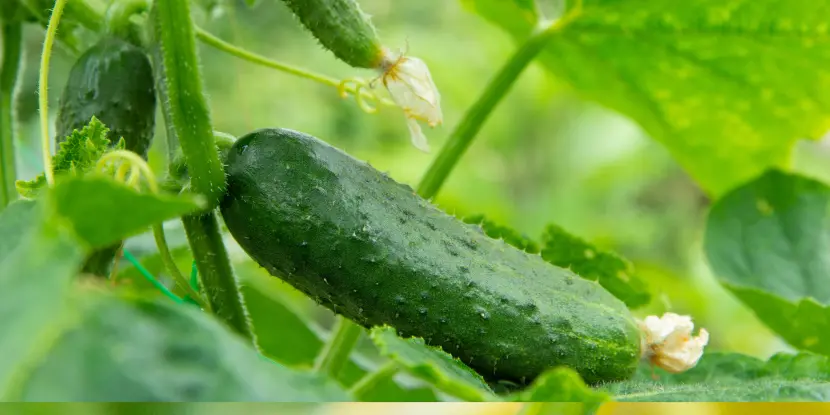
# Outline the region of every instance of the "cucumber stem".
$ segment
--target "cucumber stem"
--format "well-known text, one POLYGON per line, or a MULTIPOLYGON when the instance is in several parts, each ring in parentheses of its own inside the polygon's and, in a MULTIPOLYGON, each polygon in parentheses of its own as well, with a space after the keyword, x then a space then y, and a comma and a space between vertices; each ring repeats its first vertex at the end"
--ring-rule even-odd
POLYGON ((107 10, 105 16, 105 24, 107 32, 112 35, 125 39, 136 44, 140 44, 140 36, 135 25, 130 20, 133 15, 149 10, 150 4, 150 0, 120 0, 112 3, 107 10))
POLYGON ((357 399, 360 400, 364 399, 365 395, 380 383, 392 377, 399 372, 400 367, 395 361, 391 360, 382 365, 377 371, 365 375, 348 390, 352 396, 357 399))
MULTIPOLYGON (((345 84, 340 80, 321 74, 315 73, 305 69, 273 60, 241 48, 216 37, 203 29, 196 27, 196 35, 199 40, 208 45, 216 49, 246 61, 293 75, 326 85, 341 88, 354 95, 360 94, 364 99, 378 99, 375 95, 365 91, 349 82, 345 84)), ((394 102, 388 99, 382 98, 378 101, 385 106, 397 106, 394 102)))
POLYGON ((20 66, 22 51, 22 25, 18 22, 2 22, 2 68, 0 68, 0 210, 18 198, 15 186, 16 172, 14 117, 14 92, 20 66))
POLYGON ((570 21, 579 15, 581 11, 581 7, 574 7, 565 16, 551 23, 541 23, 533 33, 514 53, 487 86, 476 102, 469 109, 451 134, 448 140, 428 169, 418 186, 418 194, 427 199, 434 197, 438 192, 489 116, 525 69, 545 46, 552 35, 556 34, 570 21))
POLYGON ((192 190, 196 193, 204 195, 210 208, 216 207, 226 188, 224 169, 214 142, 209 109, 205 97, 200 66, 196 48, 194 29, 188 0, 156 0, 153 7, 154 45, 157 53, 155 57, 160 86, 163 96, 164 116, 169 131, 180 144, 191 178, 192 190))
POLYGON ((48 25, 41 57, 41 61, 39 71, 39 90, 38 88, 41 137, 41 146, 43 162, 43 166, 45 177, 49 186, 54 185, 54 174, 52 164, 52 159, 49 135, 48 100, 48 82, 49 66, 52 49, 56 36, 58 26, 65 6, 68 0, 56 0, 48 25))
POLYGON ((339 374, 349 359, 350 354, 357 342, 362 332, 362 327, 358 325, 346 318, 338 315, 334 328, 328 341, 318 356, 315 362, 314 372, 328 374, 329 377, 336 378, 339 374))
POLYGON ((223 242, 215 210, 204 213, 182 217, 184 227, 210 308, 217 317, 239 334, 250 340, 255 344, 253 332, 238 282, 231 266, 228 254, 223 242))
POLYGON ((190 186, 195 193, 204 195, 207 199, 209 210, 199 214, 182 217, 185 230, 209 305, 214 314, 228 326, 256 346, 253 332, 238 282, 222 239, 218 219, 214 210, 225 193, 226 186, 224 166, 216 146, 208 107, 203 89, 203 84, 196 47, 195 31, 191 16, 189 0, 156 0, 151 11, 150 23, 153 27, 154 56, 159 89, 169 141, 180 143, 190 177, 190 186))

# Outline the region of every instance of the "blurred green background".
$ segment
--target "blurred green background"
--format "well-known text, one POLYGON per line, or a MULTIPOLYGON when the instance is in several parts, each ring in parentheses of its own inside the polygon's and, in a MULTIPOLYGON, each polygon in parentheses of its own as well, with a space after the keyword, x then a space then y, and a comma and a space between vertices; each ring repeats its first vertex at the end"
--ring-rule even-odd
MULTIPOLYGON (((710 350, 731 350, 762 357, 787 348, 712 279, 700 249, 703 226, 709 201, 661 146, 647 137, 633 122, 577 97, 537 66, 530 66, 491 117, 435 201, 445 210, 460 215, 482 213, 538 239, 546 223, 556 223, 602 247, 615 250, 632 260, 655 294, 654 303, 636 312, 641 315, 669 310, 690 315, 711 333, 710 350)), ((434 151, 427 155, 411 147, 402 112, 387 108, 372 116, 361 111, 352 99, 341 99, 333 88, 245 62, 200 44, 202 60, 215 129, 237 135, 265 127, 285 127, 312 134, 383 170, 399 181, 415 186, 453 127, 515 47, 507 34, 462 8, 460 1, 440 0, 399 1, 360 0, 364 10, 372 16, 386 47, 405 48, 428 64, 442 96, 445 126, 426 131, 434 151)), ((196 10, 197 23, 221 38, 271 58, 339 78, 358 76, 370 79, 377 74, 352 69, 321 48, 278 0, 262 0, 251 9, 240 0, 199 0, 203 7, 196 10)), ((41 171, 37 117, 37 69, 44 32, 31 24, 26 31, 25 68, 17 99, 20 123, 19 176, 26 180, 41 171)), ((829 179, 828 151, 822 143, 803 144, 796 150, 797 170, 829 179)), ((74 56, 62 47, 54 52, 49 100, 55 106, 74 56)), ((158 116, 158 134, 150 162, 161 174, 166 152, 162 122, 158 116)), ((261 272, 238 255, 234 256, 241 274, 261 272)), ((306 301, 303 305, 325 320, 329 316, 306 301)))

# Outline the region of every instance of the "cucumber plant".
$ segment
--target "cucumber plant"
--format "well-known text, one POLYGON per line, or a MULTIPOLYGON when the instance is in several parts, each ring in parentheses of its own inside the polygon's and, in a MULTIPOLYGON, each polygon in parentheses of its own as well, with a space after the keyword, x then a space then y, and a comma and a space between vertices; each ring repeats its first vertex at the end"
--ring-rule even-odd
MULTIPOLYGON (((463 68, 463 57, 443 64, 426 47, 394 45, 392 27, 398 23, 412 40, 428 38, 427 25, 391 6, 348 0, 286 0, 274 3, 172 0, 113 0, 105 6, 94 0, 6 0, 0 8, 0 236, 0 348, 9 364, 0 364, 0 396, 3 400, 198 401, 523 401, 522 414, 556 410, 535 402, 576 402, 581 412, 593 412, 607 401, 752 401, 829 400, 830 374, 827 317, 830 264, 826 252, 828 187, 821 180, 798 175, 803 162, 786 163, 797 138, 819 138, 830 125, 830 78, 823 77, 827 0, 780 5, 772 0, 678 3, 672 0, 569 0, 556 8, 541 0, 460 0, 462 7, 505 29, 518 46, 481 90, 469 109, 457 113, 461 95, 447 68, 463 68), (464 215, 449 212, 475 203, 452 202, 448 177, 465 172, 460 161, 496 110, 534 61, 560 86, 629 117, 662 145, 712 203, 702 249, 721 285, 794 350, 763 360, 730 349, 732 334, 669 291, 635 250, 631 260, 558 224, 548 224, 539 239, 493 220, 486 206, 464 215), (361 160, 360 149, 346 141, 271 124, 251 126, 241 134, 226 134, 228 110, 240 119, 263 102, 245 93, 240 105, 224 104, 229 92, 209 82, 218 67, 225 87, 246 76, 232 68, 232 58, 325 85, 363 110, 347 116, 370 123, 405 119, 389 126, 421 150, 430 151, 420 123, 439 128, 446 112, 455 125, 414 188, 361 160), (280 12, 325 50, 325 65, 355 76, 339 78, 266 57, 211 33, 227 21, 250 19, 260 38, 275 38, 276 55, 300 35, 256 21, 280 12), (39 136, 32 140, 22 99, 28 74, 37 74, 39 136), (45 29, 39 68, 24 66, 27 37, 45 29), (27 178, 26 144, 39 142, 44 173, 27 178), (51 118, 50 67, 67 71, 51 118), (61 68, 51 59, 58 48, 73 64, 61 68), (369 118, 372 113, 404 115, 369 118)), ((283 92, 267 99, 314 114, 323 109, 283 92)), ((457 4, 429 0, 421 11, 436 20, 457 4)), ((399 155, 385 149, 372 157, 394 166, 399 155)), ((530 140, 528 131, 510 133, 510 144, 530 140)), ((467 158, 478 165, 497 164, 474 152, 467 158)), ((547 164, 567 162, 556 153, 547 164)), ((543 210, 559 220, 556 206, 543 210)))

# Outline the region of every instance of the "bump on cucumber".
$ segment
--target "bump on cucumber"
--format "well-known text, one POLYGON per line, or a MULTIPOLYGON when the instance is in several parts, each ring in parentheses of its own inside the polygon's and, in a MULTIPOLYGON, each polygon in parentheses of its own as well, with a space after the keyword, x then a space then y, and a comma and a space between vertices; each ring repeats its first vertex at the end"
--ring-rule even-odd
POLYGON ((243 249, 260 265, 330 309, 368 327, 387 324, 395 327, 401 335, 423 337, 428 344, 439 346, 473 368, 489 380, 505 380, 525 384, 550 367, 563 365, 575 369, 589 383, 626 379, 634 372, 639 359, 640 336, 636 323, 625 305, 597 284, 486 235, 437 208, 415 194, 413 190, 312 136, 285 129, 262 129, 239 138, 231 149, 227 160, 228 191, 220 206, 226 225, 243 249))

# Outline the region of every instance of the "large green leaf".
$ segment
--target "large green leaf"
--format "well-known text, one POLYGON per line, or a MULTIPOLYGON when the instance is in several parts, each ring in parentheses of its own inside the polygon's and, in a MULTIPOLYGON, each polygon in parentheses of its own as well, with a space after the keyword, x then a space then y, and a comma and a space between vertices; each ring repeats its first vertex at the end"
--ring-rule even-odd
POLYGON ((602 250, 584 240, 569 233, 559 226, 553 225, 548 225, 543 236, 543 247, 541 253, 542 258, 551 263, 564 268, 568 268, 583 278, 596 281, 615 296, 624 302, 629 308, 635 308, 646 304, 651 300, 646 284, 634 272, 633 264, 613 252, 602 250))
MULTIPOLYGON (((786 165, 793 142, 802 138, 818 138, 830 128, 830 77, 825 75, 830 62, 828 27, 826 16, 830 0, 704 0, 694 1, 660 0, 581 0, 582 7, 572 7, 538 58, 559 79, 570 85, 582 96, 629 116, 639 124, 655 139, 661 142, 707 191, 718 195, 758 174, 768 167, 786 165)), ((536 16, 523 0, 461 0, 470 8, 506 30, 520 41, 528 37, 536 25, 536 16)))
POLYGON ((439 348, 426 345, 423 339, 414 337, 405 339, 398 336, 394 328, 387 326, 373 328, 370 332, 370 337, 377 346, 382 354, 396 361, 414 375, 432 384, 444 392, 468 401, 489 401, 498 400, 481 376, 458 360, 439 348))
POLYGON ((756 313, 761 320, 795 347, 830 355, 830 215, 830 188, 815 180, 771 170, 749 183, 729 193, 713 206, 709 215, 705 239, 705 248, 708 260, 719 281, 756 313))
POLYGON ((50 208, 58 215, 69 221, 78 237, 92 248, 104 247, 123 238, 141 233, 154 224, 160 223, 165 220, 191 213, 203 206, 202 199, 194 196, 141 193, 128 186, 106 177, 87 176, 77 177, 63 179, 49 192, 50 208))
POLYGON ((349 400, 349 396, 331 380, 308 372, 298 372, 268 360, 258 354, 251 347, 212 318, 194 308, 162 301, 146 302, 97 296, 93 298, 84 296, 83 319, 53 343, 49 352, 34 368, 22 388, 22 399, 28 401, 329 401, 349 400))
POLYGON ((18 201, 8 206, 0 215, 0 352, 0 400, 5 400, 16 392, 15 386, 33 359, 37 358, 42 343, 47 342, 55 335, 55 328, 64 323, 65 296, 70 287, 69 282, 71 277, 76 274, 84 258, 84 252, 67 229, 44 215, 41 204, 28 201, 18 201))
POLYGON ((648 367, 644 365, 633 380, 608 385, 602 389, 615 395, 615 400, 626 401, 825 401, 830 400, 830 362, 826 357, 809 354, 777 354, 766 362, 744 355, 729 353, 709 353, 703 357, 696 367, 684 373, 672 375, 657 369, 658 381, 652 378, 648 367))

